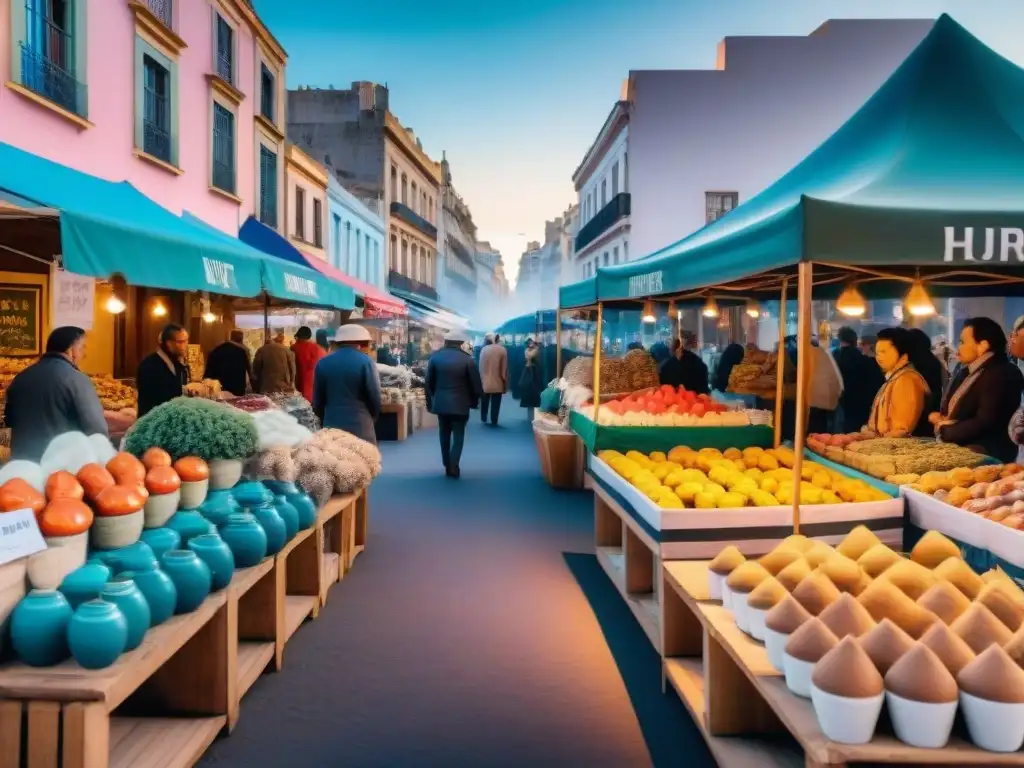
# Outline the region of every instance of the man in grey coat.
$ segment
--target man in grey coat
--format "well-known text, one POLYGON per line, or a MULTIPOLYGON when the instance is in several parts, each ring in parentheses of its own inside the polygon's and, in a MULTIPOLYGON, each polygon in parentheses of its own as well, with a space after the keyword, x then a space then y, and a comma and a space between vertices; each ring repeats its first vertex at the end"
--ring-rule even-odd
POLYGON ((369 355, 371 339, 367 329, 358 325, 345 325, 338 328, 334 336, 335 350, 320 360, 314 368, 312 408, 324 427, 344 430, 372 444, 376 444, 375 424, 381 412, 381 389, 376 365, 369 355))
POLYGON ((258 391, 264 394, 291 393, 296 390, 297 375, 295 354, 284 344, 285 337, 283 332, 278 332, 270 341, 257 350, 253 364, 253 376, 258 385, 258 391))
POLYGON ((503 394, 508 391, 508 360, 506 348, 500 343, 500 337, 488 333, 485 338, 485 346, 480 350, 479 366, 483 390, 481 401, 481 421, 487 423, 489 411, 491 426, 497 426, 503 394))
POLYGON ((108 429, 99 397, 89 377, 78 369, 78 363, 84 358, 86 349, 86 333, 82 328, 67 326, 53 330, 47 340, 46 351, 39 361, 19 373, 7 389, 4 419, 11 432, 11 458, 38 461, 53 438, 68 431, 78 431, 87 435, 98 434, 108 436, 108 429))
POLYGON ((470 410, 477 407, 482 394, 482 386, 479 372, 471 354, 466 353, 461 346, 469 341, 466 335, 457 331, 446 334, 444 346, 430 357, 427 368, 425 392, 429 411, 437 416, 442 459, 447 476, 456 479, 460 478, 460 461, 464 443, 465 430, 470 410))

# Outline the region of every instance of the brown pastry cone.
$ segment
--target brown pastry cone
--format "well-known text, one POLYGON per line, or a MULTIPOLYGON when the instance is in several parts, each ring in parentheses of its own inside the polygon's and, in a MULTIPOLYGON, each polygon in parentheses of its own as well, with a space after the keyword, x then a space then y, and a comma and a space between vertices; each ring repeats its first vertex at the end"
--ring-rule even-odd
POLYGON ((827 544, 823 542, 815 540, 810 548, 803 553, 805 558, 813 571, 816 568, 827 559, 835 553, 835 550, 827 544))
POLYGON ((995 583, 1002 584, 1010 589, 1011 594, 1015 595, 1015 599, 1024 600, 1024 593, 1016 583, 1005 571, 1000 568, 996 567, 982 574, 981 578, 986 584, 991 583, 995 583))
POLYGON ((932 703, 945 703, 957 701, 959 693, 958 687, 954 677, 936 654, 930 648, 918 642, 897 660, 889 669, 884 678, 885 690, 910 701, 932 703))
POLYGON ((713 572, 722 576, 727 576, 737 567, 746 561, 745 557, 736 546, 731 545, 724 548, 709 564, 708 568, 713 572))
POLYGON ((789 596, 788 591, 773 577, 769 577, 760 583, 749 595, 747 599, 748 606, 759 610, 767 610, 772 608, 784 599, 789 596))
POLYGON ((783 569, 774 577, 790 592, 794 591, 801 581, 812 573, 812 570, 805 558, 801 558, 783 569))
POLYGON ((917 563, 906 559, 887 568, 877 579, 886 580, 892 583, 914 601, 918 600, 937 580, 933 572, 917 563))
POLYGON ((962 592, 949 582, 939 581, 930 587, 917 601, 919 606, 936 614, 944 624, 951 624, 970 606, 971 602, 962 592))
POLYGON ((1016 632, 1024 623, 1024 606, 1015 602, 1007 589, 998 583, 986 584, 977 597, 976 602, 986 606, 990 611, 1006 625, 1011 632, 1016 632))
POLYGON ((990 584, 1001 590, 1016 603, 1020 605, 1024 605, 1024 591, 1008 576, 1002 571, 998 572, 1002 575, 986 582, 986 586, 990 584))
POLYGON ((974 658, 975 654, 965 641, 953 632, 947 625, 940 622, 935 622, 922 637, 920 642, 930 648, 940 659, 954 677, 974 658))
POLYGON ((888 618, 913 638, 919 638, 932 623, 939 620, 935 614, 919 606, 905 594, 890 582, 882 579, 877 579, 856 598, 868 611, 877 623, 888 618))
POLYGON ((874 580, 862 569, 860 579, 851 592, 855 597, 860 595, 874 580))
POLYGON ((1004 648, 1010 657, 1020 666, 1024 669, 1024 626, 1015 633, 1011 640, 1004 648))
POLYGON ((792 594, 812 615, 817 615, 840 596, 840 591, 820 569, 816 569, 806 579, 802 580, 792 594))
POLYGON ((874 546, 881 543, 880 539, 866 526, 858 525, 846 536, 836 549, 838 553, 855 561, 874 546))
POLYGON ((781 545, 757 560, 768 572, 774 576, 789 565, 798 560, 802 560, 803 556, 801 552, 795 549, 781 545))
POLYGON ((939 581, 947 581, 958 589, 970 600, 975 600, 985 583, 960 556, 948 558, 933 570, 933 573, 939 581))
POLYGON ((812 682, 818 689, 834 695, 849 698, 866 698, 879 695, 883 690, 883 678, 870 658, 861 645, 853 638, 848 636, 840 641, 823 656, 815 666, 812 675, 812 682))
POLYGON ((888 619, 883 619, 870 631, 859 639, 861 646, 875 665, 880 674, 884 676, 895 662, 914 646, 914 640, 894 623, 888 619))
POLYGON ((1024 703, 1024 669, 1018 666, 1000 646, 991 645, 958 673, 957 681, 961 690, 973 696, 988 701, 1017 704, 1024 703))
POLYGON ((813 545, 815 541, 801 534, 792 534, 784 539, 781 543, 779 547, 787 547, 795 549, 800 552, 807 552, 813 545))
POLYGON ((904 560, 900 555, 884 544, 876 544, 857 559, 858 563, 868 575, 875 579, 888 568, 894 564, 904 560))
POLYGON ((1003 622, 998 619, 986 606, 980 603, 973 603, 951 626, 952 631, 964 640, 976 654, 980 654, 991 645, 1003 646, 1009 643, 1013 635, 1003 622))
POLYGON ((851 595, 843 592, 838 599, 822 611, 818 618, 840 639, 848 635, 860 637, 875 627, 875 622, 865 608, 851 595))
POLYGON ((925 533, 913 548, 910 554, 910 559, 928 569, 933 569, 950 557, 960 557, 960 549, 956 544, 938 531, 931 530, 925 533))
POLYGON ((766 627, 780 634, 787 635, 792 633, 813 616, 793 597, 789 596, 767 612, 765 619, 766 627))
POLYGON ((838 639, 819 619, 812 617, 793 632, 787 641, 785 647, 785 652, 793 658, 812 663, 819 661, 826 653, 838 643, 838 639))
POLYGON ((833 583, 842 592, 854 592, 861 581, 864 572, 855 561, 837 552, 822 563, 819 568, 833 583))
POLYGON ((727 586, 734 592, 748 594, 770 575, 766 569, 756 561, 746 561, 735 568, 729 575, 726 581, 727 586))

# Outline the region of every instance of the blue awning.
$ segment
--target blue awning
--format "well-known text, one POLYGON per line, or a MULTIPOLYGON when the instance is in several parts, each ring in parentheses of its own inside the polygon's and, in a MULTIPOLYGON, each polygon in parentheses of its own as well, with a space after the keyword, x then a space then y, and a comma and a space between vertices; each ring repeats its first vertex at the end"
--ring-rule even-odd
POLYGON ((470 328, 470 319, 443 306, 427 298, 391 287, 390 292, 405 301, 409 309, 410 318, 439 329, 464 331, 470 328))

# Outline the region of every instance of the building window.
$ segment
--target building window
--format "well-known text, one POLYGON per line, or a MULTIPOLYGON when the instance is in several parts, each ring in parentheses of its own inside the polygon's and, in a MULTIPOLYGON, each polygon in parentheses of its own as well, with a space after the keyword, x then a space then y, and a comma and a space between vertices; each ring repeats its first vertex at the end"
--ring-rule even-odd
POLYGON ((610 260, 609 251, 608 253, 607 251, 603 253, 603 265, 605 266, 609 266, 610 260))
POLYGON ((414 180, 411 184, 411 208, 413 212, 417 212, 418 198, 418 189, 414 180))
POLYGON ((427 196, 425 191, 421 191, 421 208, 420 213, 423 217, 429 221, 429 213, 427 207, 427 196))
POLYGON ((335 214, 333 216, 333 231, 332 246, 334 257, 333 261, 334 265, 340 267, 341 263, 340 249, 341 231, 341 220, 339 216, 335 214))
POLYGON ((628 241, 627 241, 623 243, 623 261, 627 261, 629 260, 628 251, 628 241))
POLYGON ((408 180, 406 174, 403 173, 401 179, 401 204, 408 205, 408 180))
POLYGON ((401 263, 400 274, 407 276, 409 276, 408 249, 408 241, 403 240, 401 246, 401 263))
POLYGON ((265 64, 261 63, 260 86, 260 114, 273 124, 275 120, 276 88, 276 80, 275 76, 265 64))
POLYGON ((619 264, 620 258, 619 251, 619 247, 615 246, 613 250, 613 264, 619 264))
POLYGON ((361 231, 357 228, 355 231, 355 242, 356 252, 354 266, 352 273, 354 276, 361 279, 363 254, 362 251, 362 246, 361 231))
POLYGON ((395 166, 391 164, 390 178, 391 182, 390 191, 390 199, 392 203, 400 200, 397 176, 397 171, 395 166))
POLYGON ((220 78, 229 83, 234 83, 233 54, 234 30, 220 14, 215 14, 216 38, 216 50, 215 59, 216 73, 220 78))
POLYGON ((398 271, 398 260, 397 237, 394 233, 390 237, 389 271, 398 271))
POLYGON ((372 262, 371 241, 369 235, 365 235, 364 249, 365 253, 365 261, 366 261, 362 279, 367 282, 371 282, 371 277, 373 270, 372 262))
POLYGON ((313 231, 314 237, 313 244, 317 247, 323 247, 322 215, 323 211, 323 204, 321 199, 313 198, 313 231))
POLYGON ((421 248, 419 261, 420 265, 420 278, 421 282, 429 284, 427 277, 427 261, 426 250, 421 248))
POLYGON ((212 182, 213 186, 231 194, 235 194, 235 147, 234 114, 215 101, 213 107, 213 139, 212 182))
POLYGON ((380 280, 380 255, 379 251, 380 247, 380 243, 375 241, 374 244, 374 259, 373 284, 379 284, 380 280))
POLYGON ((613 165, 611 174, 612 184, 612 191, 611 193, 613 198, 619 193, 619 164, 617 160, 613 165))
POLYGON ((87 113, 87 87, 77 79, 76 73, 85 74, 84 45, 80 44, 77 33, 84 35, 84 21, 79 22, 79 3, 72 0, 11 0, 12 31, 15 35, 14 44, 16 53, 13 66, 21 71, 15 77, 22 85, 72 113, 85 117, 87 113), (24 13, 24 24, 19 23, 19 13, 24 13))
POLYGON ((301 240, 305 239, 304 221, 305 193, 301 187, 296 186, 295 193, 295 223, 294 221, 295 236, 301 240))
POLYGON ((738 204, 738 192, 706 192, 706 223, 710 224, 733 210, 738 204))
POLYGON ((171 162, 170 95, 170 73, 164 66, 149 55, 145 55, 143 60, 144 76, 143 145, 143 151, 152 156, 169 163, 171 162))
POLYGON ((607 203, 607 179, 602 179, 601 184, 601 207, 603 208, 607 203))
POLYGON ((428 214, 427 219, 432 223, 434 223, 434 202, 432 197, 428 197, 428 214))
POLYGON ((277 214, 277 154, 270 149, 261 145, 260 150, 260 192, 259 219, 262 223, 275 229, 278 225, 277 214))

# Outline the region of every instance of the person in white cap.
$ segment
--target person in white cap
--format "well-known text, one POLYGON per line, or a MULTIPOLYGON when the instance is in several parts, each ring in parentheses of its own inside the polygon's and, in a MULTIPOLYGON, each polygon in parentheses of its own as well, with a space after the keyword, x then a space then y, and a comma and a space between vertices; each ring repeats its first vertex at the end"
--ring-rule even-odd
POLYGON ((470 410, 477 407, 482 394, 480 375, 472 356, 461 348, 469 339, 463 332, 455 331, 446 334, 444 346, 429 358, 426 376, 426 394, 428 409, 438 417, 438 421, 442 460, 447 476, 456 479, 460 477, 460 461, 463 449, 466 426, 470 410))
POLYGON ((508 359, 507 352, 504 346, 497 342, 497 338, 494 334, 488 333, 485 338, 486 342, 480 353, 479 366, 483 389, 483 394, 481 400, 481 421, 487 424, 489 411, 491 426, 497 426, 503 394, 508 391, 508 359))
POLYGON ((344 430, 372 444, 376 444, 375 424, 381 412, 381 390, 376 366, 369 354, 371 338, 367 328, 354 324, 340 326, 334 336, 334 350, 317 363, 314 373, 312 407, 324 427, 344 430))

